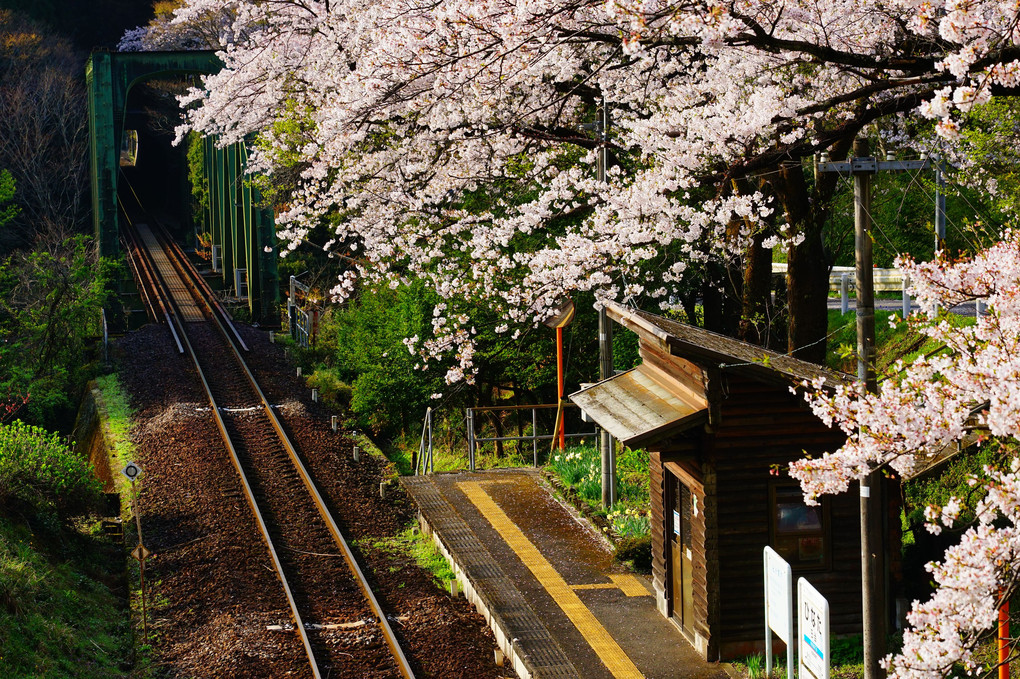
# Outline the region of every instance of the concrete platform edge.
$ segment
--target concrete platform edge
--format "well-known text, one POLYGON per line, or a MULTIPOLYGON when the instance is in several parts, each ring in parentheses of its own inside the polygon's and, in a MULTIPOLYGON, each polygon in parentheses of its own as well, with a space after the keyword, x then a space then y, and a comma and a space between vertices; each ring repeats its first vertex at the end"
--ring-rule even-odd
POLYGON ((418 518, 421 529, 424 533, 431 536, 438 549, 451 565, 457 577, 461 590, 466 598, 486 620, 495 637, 498 646, 503 652, 520 679, 535 679, 534 669, 516 647, 501 618, 496 614, 483 595, 474 586, 468 577, 465 570, 440 538, 438 531, 433 530, 422 512, 418 510, 418 518))

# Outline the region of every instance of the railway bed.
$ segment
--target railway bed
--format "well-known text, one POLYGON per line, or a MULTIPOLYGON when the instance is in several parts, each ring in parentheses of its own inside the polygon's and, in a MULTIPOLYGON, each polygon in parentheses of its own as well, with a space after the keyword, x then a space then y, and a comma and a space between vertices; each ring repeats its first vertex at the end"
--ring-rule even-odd
MULTIPOLYGON (((163 359, 136 360, 131 351, 166 353, 176 348, 166 331, 150 327, 146 332, 149 346, 137 346, 138 335, 122 340, 122 376, 143 408, 140 416, 153 431, 139 436, 149 484, 141 503, 147 543, 157 556, 150 567, 158 573, 164 563, 173 563, 176 570, 156 587, 190 583, 200 591, 184 591, 189 616, 248 628, 232 630, 248 640, 213 663, 165 616, 155 627, 172 627, 183 666, 200 676, 223 676, 225 660, 235 676, 314 676, 294 666, 293 622, 281 607, 281 597, 269 591, 263 573, 271 560, 259 552, 238 480, 224 474, 225 453, 209 440, 209 419, 195 393, 193 380, 179 374, 180 360, 170 360, 178 369, 169 371, 163 359), (179 470, 202 459, 201 467, 216 466, 214 484, 197 483, 179 470), (168 404, 180 382, 189 382, 184 402, 168 404), (160 487, 172 478, 186 486, 177 494, 165 494, 160 487), (249 620, 243 620, 237 605, 250 598, 254 611, 249 620), (283 654, 286 673, 270 668, 269 657, 283 654), (247 647, 253 634, 266 644, 266 652, 247 647), (180 577, 192 567, 200 572, 198 582, 180 577), (213 585, 213 602, 202 590, 205 583, 213 585), (225 530, 222 524, 233 521, 247 525, 225 530), (169 394, 152 383, 172 384, 169 394), (258 657, 258 671, 248 665, 252 657, 258 657), (187 456, 174 454, 186 442, 187 456), (204 601, 213 610, 195 611, 204 601), (183 521, 168 519, 176 511, 183 521), (174 451, 162 445, 168 437, 174 451), (257 591, 246 591, 249 580, 257 591)), ((281 471, 281 463, 289 457, 269 420, 258 421, 256 398, 239 373, 224 382, 219 378, 230 373, 222 354, 224 340, 204 321, 182 323, 207 374, 217 374, 213 393, 251 487, 272 527, 269 531, 304 620, 314 654, 320 658, 322 677, 396 677, 402 675, 383 637, 382 622, 365 601, 318 507, 297 508, 295 498, 304 494, 305 481, 299 471, 281 471)), ((491 640, 482 622, 461 602, 450 600, 405 562, 395 567, 389 554, 371 547, 359 556, 368 566, 390 617, 400 628, 419 676, 508 676, 491 665, 491 640)), ((324 480, 322 504, 342 509, 338 523, 347 523, 358 537, 396 533, 409 516, 402 498, 378 499, 379 463, 364 459, 355 466, 349 461, 350 439, 328 430, 328 415, 307 412, 318 405, 295 399, 291 390, 290 397, 275 394, 284 428, 302 444, 309 441, 318 449, 308 453, 309 475, 324 480)), ((260 349, 251 353, 260 381, 268 378, 271 393, 286 383, 280 352, 266 341, 265 333, 242 327, 238 331, 260 349)), ((231 635, 219 635, 229 648, 231 635)))

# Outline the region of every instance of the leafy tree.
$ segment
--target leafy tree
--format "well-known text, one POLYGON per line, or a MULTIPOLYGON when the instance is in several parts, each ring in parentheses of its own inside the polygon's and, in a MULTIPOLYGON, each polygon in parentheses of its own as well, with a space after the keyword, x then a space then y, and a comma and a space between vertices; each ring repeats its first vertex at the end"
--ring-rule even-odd
POLYGON ((433 371, 425 372, 415 369, 416 360, 402 341, 405 337, 426 332, 432 309, 431 300, 420 285, 396 290, 385 289, 362 295, 350 303, 347 309, 329 308, 320 323, 320 343, 318 348, 324 355, 325 365, 342 381, 351 386, 350 409, 361 425, 373 431, 391 434, 411 429, 410 424, 418 420, 431 401, 431 395, 440 389, 441 379, 433 371))
POLYGON ((16 217, 20 210, 19 206, 13 203, 16 190, 14 178, 7 169, 2 169, 0 172, 0 227, 2 227, 16 217))
POLYGON ((16 201, 19 212, 0 236, 0 254, 14 247, 25 247, 41 236, 52 247, 81 228, 86 220, 88 145, 87 113, 82 75, 85 60, 70 44, 42 26, 8 10, 0 9, 0 118, 5 122, 0 128, 0 166, 9 170, 18 186, 16 201))
POLYGON ((28 407, 29 418, 35 422, 59 426, 58 418, 67 414, 74 406, 86 380, 92 375, 93 363, 89 352, 97 337, 101 336, 101 310, 107 295, 110 266, 106 261, 97 259, 95 245, 83 236, 76 236, 51 249, 13 255, 0 265, 0 370, 0 392, 31 395, 28 407))
MULTIPOLYGON (((207 179, 208 170, 205 164, 204 151, 204 140, 200 135, 192 133, 188 135, 187 144, 187 156, 188 178, 191 187, 192 205, 192 214, 196 216, 196 220, 203 219, 210 207, 210 200, 207 179)), ((207 229, 209 225, 205 225, 207 229)))

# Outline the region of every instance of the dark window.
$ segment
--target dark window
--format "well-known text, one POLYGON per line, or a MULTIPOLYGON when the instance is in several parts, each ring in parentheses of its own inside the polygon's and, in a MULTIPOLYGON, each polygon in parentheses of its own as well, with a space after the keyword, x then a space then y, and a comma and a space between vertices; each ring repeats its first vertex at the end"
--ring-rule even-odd
POLYGON ((775 484, 770 487, 770 530, 771 546, 797 570, 827 570, 831 564, 831 544, 829 532, 829 510, 827 500, 823 497, 820 505, 808 506, 804 501, 800 486, 775 484))

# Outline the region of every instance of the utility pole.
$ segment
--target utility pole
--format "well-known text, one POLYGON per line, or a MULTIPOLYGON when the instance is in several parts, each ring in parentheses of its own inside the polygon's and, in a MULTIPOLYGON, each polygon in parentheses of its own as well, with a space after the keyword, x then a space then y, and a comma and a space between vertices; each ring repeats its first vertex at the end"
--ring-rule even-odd
MULTIPOLYGON (((867 393, 877 392, 877 380, 874 372, 875 356, 875 330, 871 214, 871 179, 879 170, 898 171, 928 168, 930 161, 897 161, 888 156, 886 161, 879 161, 870 155, 868 139, 856 139, 853 148, 854 156, 847 162, 829 162, 824 153, 817 171, 849 173, 854 179, 855 252, 857 298, 856 311, 858 378, 867 393)), ((879 662, 885 654, 886 621, 887 617, 884 569, 884 530, 882 479, 880 472, 873 472, 860 480, 860 517, 862 585, 862 623, 865 679, 881 679, 884 675, 879 662)))
MULTIPOLYGON (((876 169, 860 169, 854 173, 855 256, 857 287, 856 320, 858 364, 858 379, 869 393, 877 392, 877 379, 873 368, 875 363, 875 334, 872 237, 871 228, 871 178, 876 169)), ((864 679, 877 679, 882 676, 879 662, 885 650, 884 580, 876 567, 882 547, 882 536, 874 530, 871 490, 880 486, 881 478, 875 471, 860 480, 860 512, 864 656, 864 679)), ((868 139, 857 139, 854 144, 854 162, 870 156, 868 139)), ((874 499, 878 500, 875 514, 881 511, 880 503, 882 494, 878 492, 874 499)))
MULTIPOLYGON (((601 480, 601 501, 604 508, 609 508, 616 503, 616 469, 615 448, 612 435, 602 427, 600 434, 601 480)), ((612 324, 603 305, 599 312, 600 381, 614 377, 612 342, 612 324)), ((609 121, 607 104, 604 97, 599 112, 599 119, 597 126, 600 141, 597 168, 597 180, 601 183, 606 182, 607 164, 608 160, 607 137, 609 121)))
POLYGON ((946 220, 945 169, 944 159, 940 156, 936 156, 935 161, 935 229, 936 233, 935 248, 936 252, 943 251, 945 247, 946 225, 946 220))

